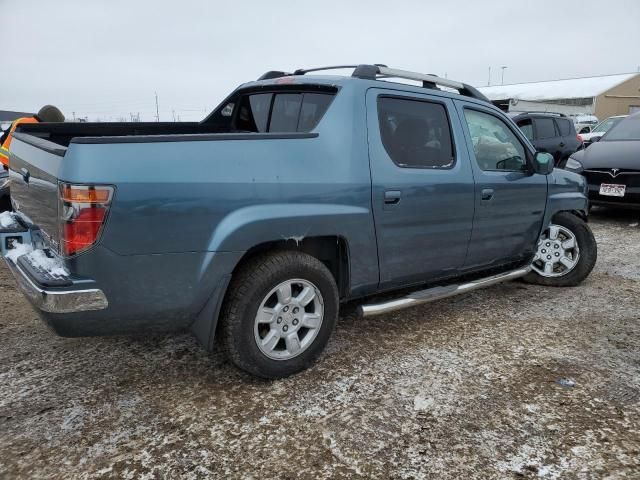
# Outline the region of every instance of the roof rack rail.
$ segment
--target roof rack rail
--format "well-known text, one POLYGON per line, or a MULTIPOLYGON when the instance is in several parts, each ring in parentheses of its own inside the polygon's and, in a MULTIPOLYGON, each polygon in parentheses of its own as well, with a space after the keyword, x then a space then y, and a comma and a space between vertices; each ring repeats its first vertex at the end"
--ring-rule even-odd
POLYGON ((512 111, 513 113, 524 114, 540 114, 553 115, 561 117, 567 117, 567 115, 563 113, 558 112, 540 111, 512 111))
POLYGON ((354 69, 351 77, 372 80, 388 78, 398 78, 423 82, 422 83, 423 88, 436 89, 440 86, 456 90, 461 95, 473 98, 491 103, 488 98, 475 88, 467 84, 447 79, 431 74, 424 74, 416 72, 390 68, 383 64, 361 64, 357 65, 343 65, 320 67, 308 69, 298 69, 291 73, 276 71, 269 71, 262 75, 258 80, 263 80, 276 78, 293 75, 304 75, 307 73, 326 70, 345 69, 354 69))

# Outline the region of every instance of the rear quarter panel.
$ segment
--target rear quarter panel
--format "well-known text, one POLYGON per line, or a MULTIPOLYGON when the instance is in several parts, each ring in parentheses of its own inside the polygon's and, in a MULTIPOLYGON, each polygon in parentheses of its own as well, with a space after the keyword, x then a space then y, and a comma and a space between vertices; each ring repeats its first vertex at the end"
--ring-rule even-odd
MULTIPOLYGON (((71 144, 60 172, 60 178, 68 182, 112 184, 116 186, 113 204, 100 242, 101 247, 122 256, 160 255, 210 252, 241 253, 262 242, 315 236, 336 235, 344 237, 350 250, 351 287, 355 290, 378 283, 375 235, 370 207, 371 189, 364 115, 364 95, 344 86, 316 129, 317 136, 309 138, 256 140, 195 141, 176 141, 143 143, 71 144)), ((205 278, 209 269, 217 269, 216 264, 206 257, 196 274, 205 278)))

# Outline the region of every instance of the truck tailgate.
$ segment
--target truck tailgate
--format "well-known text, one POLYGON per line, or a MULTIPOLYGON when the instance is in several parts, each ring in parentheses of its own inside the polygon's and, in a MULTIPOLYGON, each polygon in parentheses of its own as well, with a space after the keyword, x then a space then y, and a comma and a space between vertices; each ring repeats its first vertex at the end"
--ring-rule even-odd
POLYGON ((16 210, 27 222, 38 226, 50 240, 53 247, 57 249, 59 244, 58 217, 58 174, 67 148, 43 139, 23 133, 15 133, 10 150, 10 189, 12 201, 16 210))

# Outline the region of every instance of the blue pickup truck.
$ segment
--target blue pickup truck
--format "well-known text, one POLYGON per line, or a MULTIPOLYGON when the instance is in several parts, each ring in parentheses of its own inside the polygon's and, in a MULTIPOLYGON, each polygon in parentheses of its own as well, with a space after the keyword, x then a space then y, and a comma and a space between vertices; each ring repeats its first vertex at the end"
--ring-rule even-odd
POLYGON ((375 65, 353 65, 351 75, 319 75, 317 69, 267 73, 258 80, 241 85, 200 123, 37 124, 20 126, 10 148, 10 175, 13 210, 0 216, 0 249, 20 288, 54 332, 64 336, 87 336, 190 328, 208 350, 218 342, 237 366, 259 377, 280 378, 307 368, 321 355, 337 320, 340 305, 357 305, 363 316, 377 315, 516 278, 543 285, 572 287, 588 276, 596 261, 596 242, 586 222, 588 209, 585 180, 577 174, 553 168, 551 155, 537 152, 515 124, 473 87, 444 78, 375 65))

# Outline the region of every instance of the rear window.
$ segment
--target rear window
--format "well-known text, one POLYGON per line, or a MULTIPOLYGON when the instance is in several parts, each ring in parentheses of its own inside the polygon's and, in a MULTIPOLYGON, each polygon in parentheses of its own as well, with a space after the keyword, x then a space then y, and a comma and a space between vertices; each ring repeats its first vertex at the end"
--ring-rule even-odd
POLYGON ((285 133, 308 132, 315 128, 326 112, 335 95, 331 93, 305 92, 272 92, 268 93, 254 93, 241 95, 213 114, 208 123, 220 125, 218 131, 246 132, 255 133, 285 133))
POLYGON ((556 123, 561 136, 569 136, 571 133, 571 124, 569 120, 565 119, 555 119, 556 123))
POLYGON ((556 136, 556 133, 554 125, 553 119, 549 118, 535 118, 534 122, 535 122, 537 138, 539 139, 552 138, 556 136))
POLYGON ((401 167, 418 168, 452 168, 455 160, 450 126, 446 110, 443 104, 419 100, 409 100, 390 97, 379 97, 378 102, 379 125, 383 144, 392 161, 401 167))

